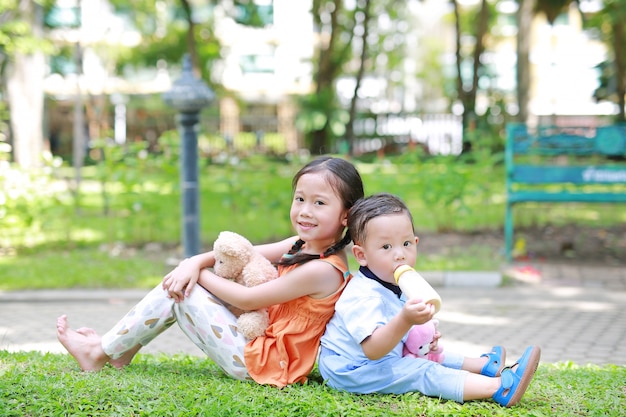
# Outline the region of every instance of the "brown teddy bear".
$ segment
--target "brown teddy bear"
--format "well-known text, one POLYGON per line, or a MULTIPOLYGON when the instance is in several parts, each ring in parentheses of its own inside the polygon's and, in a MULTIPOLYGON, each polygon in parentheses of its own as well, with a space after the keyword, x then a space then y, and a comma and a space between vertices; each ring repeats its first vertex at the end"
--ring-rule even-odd
MULTIPOLYGON (((234 232, 222 231, 214 243, 213 249, 215 257, 214 271, 217 275, 234 281, 244 286, 251 287, 274 279, 278 276, 276 268, 264 257, 256 252, 252 244, 244 237, 234 232)), ((244 311, 230 305, 229 310, 238 317, 237 322, 239 331, 248 339, 253 339, 264 334, 269 322, 267 308, 253 311, 244 311)))

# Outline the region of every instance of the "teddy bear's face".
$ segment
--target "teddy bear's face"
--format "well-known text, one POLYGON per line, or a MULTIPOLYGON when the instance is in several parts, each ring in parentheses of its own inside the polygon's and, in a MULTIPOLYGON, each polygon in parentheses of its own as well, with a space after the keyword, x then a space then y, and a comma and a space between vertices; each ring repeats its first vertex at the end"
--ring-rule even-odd
POLYGON ((427 343, 418 347, 416 352, 413 352, 419 356, 426 356, 430 351, 430 343, 427 343))
POLYGON ((430 351, 430 345, 433 340, 435 332, 435 325, 431 322, 413 326, 409 332, 405 345, 410 352, 421 357, 426 356, 430 351))
POLYGON ((222 231, 214 243, 214 253, 215 259, 214 272, 221 277, 237 280, 245 267, 250 260, 254 250, 252 245, 245 237, 232 232, 222 231))
POLYGON ((214 270, 216 274, 222 277, 234 279, 240 275, 245 265, 245 262, 242 258, 228 255, 223 253, 215 252, 215 261, 214 270))

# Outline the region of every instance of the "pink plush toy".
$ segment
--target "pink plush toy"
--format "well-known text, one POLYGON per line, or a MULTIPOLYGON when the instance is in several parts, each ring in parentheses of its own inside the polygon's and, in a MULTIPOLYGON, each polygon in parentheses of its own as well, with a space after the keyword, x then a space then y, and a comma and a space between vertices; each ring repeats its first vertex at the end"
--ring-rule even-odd
POLYGON ((406 341, 403 348, 403 356, 417 357, 427 359, 435 362, 442 363, 444 359, 443 348, 439 343, 436 351, 431 351, 430 345, 434 339, 436 332, 436 328, 439 323, 437 319, 433 319, 428 322, 421 325, 414 325, 410 330, 406 341))

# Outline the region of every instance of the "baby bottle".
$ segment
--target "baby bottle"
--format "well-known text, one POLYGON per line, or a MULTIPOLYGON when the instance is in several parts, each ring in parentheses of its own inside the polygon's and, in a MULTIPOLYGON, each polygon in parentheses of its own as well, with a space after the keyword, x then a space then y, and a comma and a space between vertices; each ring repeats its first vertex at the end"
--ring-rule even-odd
POLYGON ((401 265, 394 270, 394 277, 398 285, 407 298, 421 298, 426 303, 432 304, 435 309, 435 313, 439 311, 441 307, 441 298, 437 292, 432 287, 420 274, 411 267, 407 265, 401 265))

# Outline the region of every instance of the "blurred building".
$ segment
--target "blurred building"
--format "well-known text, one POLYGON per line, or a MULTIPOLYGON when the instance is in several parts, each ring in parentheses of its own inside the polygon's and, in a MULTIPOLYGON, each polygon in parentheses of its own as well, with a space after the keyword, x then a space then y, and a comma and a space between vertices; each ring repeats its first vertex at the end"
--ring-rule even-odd
MULTIPOLYGON (((215 31, 221 42, 223 60, 213 68, 212 79, 232 93, 217 104, 220 120, 214 127, 232 143, 246 136, 249 141, 269 133, 285 142, 287 151, 294 151, 302 146, 302 138, 295 128, 296 107, 293 97, 311 92, 316 37, 311 14, 311 1, 275 0, 254 0, 262 25, 255 27, 247 24, 247 9, 235 0, 208 6, 215 22, 215 31)), ((50 108, 51 133, 68 130, 63 128, 73 117, 67 106, 76 102, 76 97, 109 97, 113 108, 107 116, 117 141, 148 132, 152 140, 161 130, 173 128, 173 118, 149 115, 141 112, 126 112, 128 96, 166 92, 177 75, 166 64, 122 78, 111 73, 103 44, 137 45, 142 40, 127 19, 117 14, 106 0, 57 0, 57 6, 48 17, 54 41, 79 48, 80 58, 52 57, 51 66, 63 69, 46 77, 45 90, 54 102, 66 104, 50 108)), ((373 114, 384 115, 387 130, 398 136, 412 136, 425 143, 437 131, 450 142, 445 148, 456 154, 461 134, 456 118, 444 123, 440 115, 459 112, 458 106, 447 97, 443 87, 455 76, 455 34, 450 3, 439 0, 408 1, 410 31, 406 39, 407 57, 393 87, 385 76, 369 76, 363 80, 361 105, 373 114)), ((579 12, 573 6, 550 26, 541 14, 534 18, 531 33, 531 73, 530 114, 534 122, 567 118, 586 123, 616 112, 615 104, 594 102, 593 93, 598 84, 597 65, 606 59, 606 47, 589 32, 583 31, 579 12)), ((502 0, 497 3, 499 15, 483 57, 486 71, 480 76, 476 110, 479 116, 489 112, 494 118, 516 114, 516 1, 502 0)), ((346 104, 352 94, 354 81, 345 76, 337 84, 339 96, 346 104)), ((592 12, 600 0, 581 0, 581 6, 592 12)), ((479 0, 459 0, 463 6, 477 4, 479 0)), ((471 46, 472 39, 461 39, 465 46, 471 46)), ((365 130, 369 124, 365 120, 362 125, 365 130)))
MULTIPOLYGON (((543 14, 534 15, 530 32, 530 67, 529 122, 535 124, 539 123, 598 124, 609 116, 617 113, 616 103, 598 102, 594 99, 594 93, 599 84, 599 65, 607 59, 607 48, 593 31, 583 29, 582 18, 575 1, 571 3, 570 8, 559 15, 552 26, 543 14)), ((497 91, 502 97, 506 107, 502 110, 515 115, 517 111, 515 98, 516 92, 516 67, 517 57, 516 46, 517 26, 516 22, 517 2, 512 0, 502 0, 497 3, 498 20, 492 31, 490 42, 484 56, 487 71, 481 81, 483 89, 477 104, 477 113, 485 113, 493 101, 493 96, 484 93, 497 91)), ((601 0, 580 0, 580 6, 584 13, 589 15, 601 10, 601 0)), ((465 0, 471 4, 479 1, 465 0)))
MULTIPOLYGON (((530 113, 537 118, 538 122, 550 120, 561 123, 582 124, 597 123, 607 116, 617 114, 617 104, 606 101, 597 102, 594 98, 594 93, 599 85, 599 67, 607 58, 607 48, 594 32, 583 30, 581 15, 573 2, 568 11, 560 15, 555 22, 554 26, 550 26, 544 16, 537 16, 534 21, 532 31, 531 67, 532 75, 530 113)), ((581 7, 589 12, 599 11, 600 1, 581 1, 581 7)))

